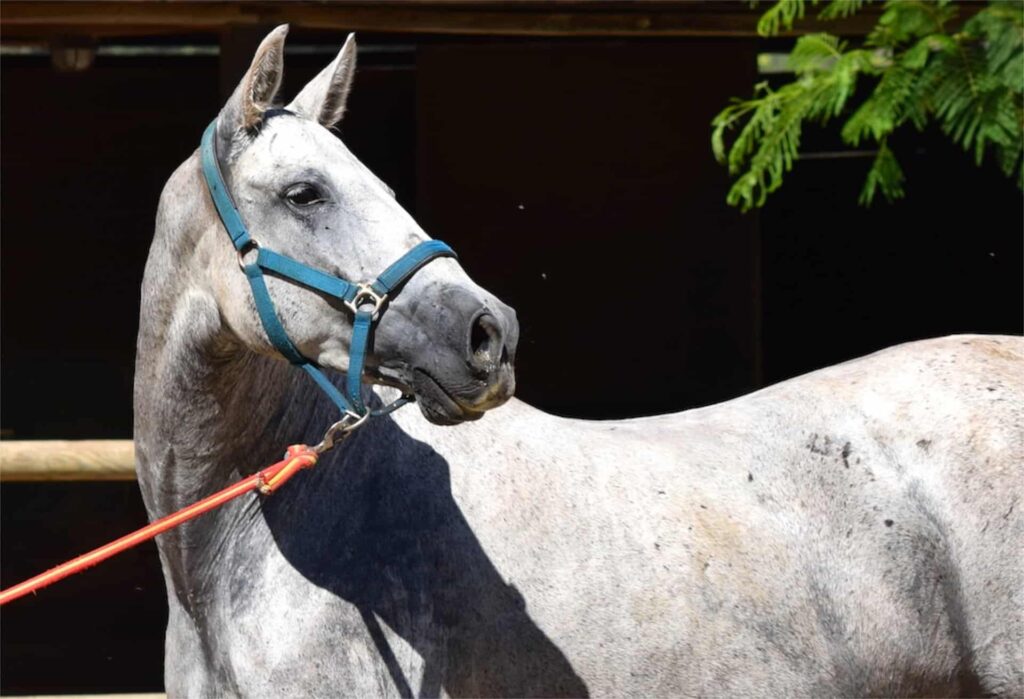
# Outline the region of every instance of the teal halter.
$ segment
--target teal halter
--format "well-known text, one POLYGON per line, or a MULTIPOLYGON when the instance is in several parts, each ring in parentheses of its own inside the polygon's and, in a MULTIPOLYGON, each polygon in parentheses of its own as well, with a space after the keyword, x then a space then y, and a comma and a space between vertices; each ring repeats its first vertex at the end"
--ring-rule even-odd
MULTIPOLYGON (((405 395, 382 409, 371 411, 366 408, 361 393, 363 369, 372 327, 384 311, 389 297, 394 295, 402 284, 428 262, 440 257, 456 257, 454 251, 443 242, 431 240, 420 243, 401 257, 370 283, 356 284, 312 268, 298 261, 263 247, 252 237, 244 224, 221 172, 216 149, 217 119, 203 133, 201 148, 202 169, 207 186, 221 220, 238 254, 239 262, 250 284, 257 311, 264 329, 272 345, 293 364, 303 369, 342 412, 342 419, 329 430, 324 442, 327 449, 336 427, 346 433, 369 417, 388 413, 415 399, 410 395, 405 395), (289 338, 276 312, 264 278, 265 271, 297 283, 343 301, 354 316, 349 365, 344 394, 331 382, 316 363, 302 355, 289 338), (243 255, 256 249, 256 259, 251 263, 244 263, 243 255)), ((282 110, 273 110, 277 113, 289 113, 282 110)))

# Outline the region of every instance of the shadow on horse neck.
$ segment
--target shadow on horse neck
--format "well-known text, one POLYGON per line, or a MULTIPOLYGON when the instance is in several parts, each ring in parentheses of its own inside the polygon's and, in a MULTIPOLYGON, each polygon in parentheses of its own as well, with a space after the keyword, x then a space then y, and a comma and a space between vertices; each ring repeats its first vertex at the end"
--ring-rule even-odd
MULTIPOLYGON (((362 622, 400 695, 438 696, 442 689, 451 696, 585 696, 589 691, 562 652, 531 619, 521 594, 507 583, 488 556, 452 494, 449 463, 429 445, 411 437, 389 416, 372 420, 310 470, 300 473, 274 496, 232 506, 166 534, 161 544, 174 594, 202 630, 209 657, 225 657, 218 645, 207 593, 228 576, 254 594, 246 563, 258 554, 251 547, 273 546, 304 579, 338 597, 343 617, 349 604, 358 611, 354 628, 330 627, 335 619, 323 619, 324 634, 358 633, 362 622), (384 623, 423 658, 423 675, 418 690, 404 673, 383 629, 384 623), (227 547, 242 561, 237 577, 223 554, 227 547), (266 539, 249 524, 262 518, 273 540, 266 539)), ((248 353, 198 351, 191 347, 168 355, 175 368, 159 391, 143 393, 141 404, 154 400, 157 430, 149 442, 156 446, 140 481, 154 512, 167 513, 275 460, 289 443, 313 443, 337 411, 300 373, 283 362, 248 353)))
POLYGON ((266 499, 261 510, 278 547, 290 564, 311 582, 355 606, 401 695, 414 696, 409 678, 405 677, 377 619, 381 619, 424 658, 424 669, 419 696, 437 696, 442 688, 451 696, 586 696, 587 688, 564 655, 530 617, 523 598, 513 585, 507 585, 480 543, 452 495, 448 462, 427 444, 409 437, 390 417, 372 421, 341 448, 339 455, 304 474, 288 496, 266 499))

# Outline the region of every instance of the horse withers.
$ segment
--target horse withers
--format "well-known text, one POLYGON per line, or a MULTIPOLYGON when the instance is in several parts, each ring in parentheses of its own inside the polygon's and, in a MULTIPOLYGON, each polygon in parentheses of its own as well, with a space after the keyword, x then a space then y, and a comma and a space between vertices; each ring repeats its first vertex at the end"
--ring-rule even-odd
MULTIPOLYGON (((453 258, 422 265, 374 319, 359 398, 379 408, 404 391, 420 406, 369 419, 344 442, 269 498, 252 494, 160 538, 158 543, 169 594, 165 681, 170 696, 275 696, 893 695, 1024 694, 1024 476, 1024 341, 1014 337, 959 336, 904 345, 786 382, 724 404, 647 419, 599 422, 554 418, 511 398, 517 327, 513 311, 471 281, 453 258)), ((135 434, 140 486, 152 518, 173 511, 280 457, 286 444, 316 443, 339 409, 303 372, 293 369, 268 331, 246 270, 259 251, 235 249, 211 195, 198 151, 173 173, 163 192, 144 282, 135 389, 135 434)), ((215 155, 239 217, 258 244, 334 278, 365 282, 428 238, 387 189, 327 130, 342 117, 355 66, 354 40, 283 110, 275 108, 286 27, 268 35, 217 121, 215 155)), ((341 386, 352 362, 355 309, 320 289, 268 272, 262 278, 281 331, 298 355, 341 386)))

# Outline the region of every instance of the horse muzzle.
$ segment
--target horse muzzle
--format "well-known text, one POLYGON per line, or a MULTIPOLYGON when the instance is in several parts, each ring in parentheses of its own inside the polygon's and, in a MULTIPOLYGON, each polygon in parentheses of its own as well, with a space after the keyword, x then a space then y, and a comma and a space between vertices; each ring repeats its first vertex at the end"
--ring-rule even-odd
POLYGON ((478 419, 487 411, 503 404, 515 393, 514 360, 520 331, 514 310, 489 295, 484 296, 457 286, 443 291, 435 302, 416 303, 410 315, 416 320, 418 342, 415 347, 405 347, 408 358, 402 372, 402 382, 411 388, 425 417, 434 424, 451 424, 478 419))

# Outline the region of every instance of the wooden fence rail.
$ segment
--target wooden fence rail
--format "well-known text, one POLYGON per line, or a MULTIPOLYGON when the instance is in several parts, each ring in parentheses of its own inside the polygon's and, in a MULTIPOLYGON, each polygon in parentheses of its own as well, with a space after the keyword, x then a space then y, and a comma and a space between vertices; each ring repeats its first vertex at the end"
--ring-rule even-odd
POLYGON ((136 479, 133 440, 2 440, 0 444, 0 482, 53 481, 129 481, 136 479))

